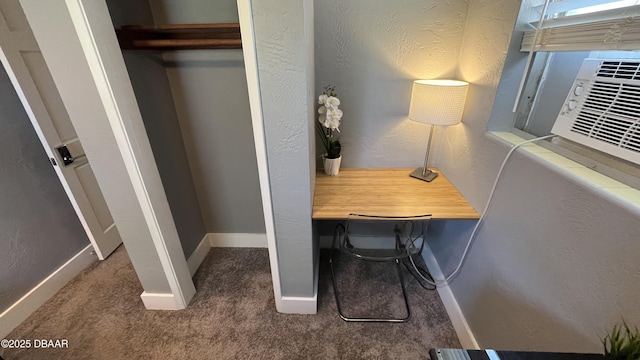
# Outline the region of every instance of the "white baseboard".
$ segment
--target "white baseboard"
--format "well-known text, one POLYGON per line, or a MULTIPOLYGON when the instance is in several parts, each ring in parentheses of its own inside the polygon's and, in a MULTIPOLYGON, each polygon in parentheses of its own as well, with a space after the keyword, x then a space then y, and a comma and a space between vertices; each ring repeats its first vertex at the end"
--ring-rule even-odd
MULTIPOLYGON (((451 289, 448 285, 440 285, 437 289, 443 303, 458 337, 462 347, 469 349, 478 349, 480 348, 459 306, 451 289)), ((425 243, 423 254, 423 258, 434 280, 439 281, 444 281, 445 277, 428 243, 425 243)))
POLYGON ((266 234, 262 233, 257 234, 251 233, 209 233, 208 236, 211 247, 244 247, 267 248, 267 241, 266 234))
POLYGON ((312 297, 293 297, 283 296, 279 302, 276 302, 277 311, 281 313, 292 314, 317 314, 317 293, 312 297))
MULTIPOLYGON (((187 261, 188 266, 191 274, 193 276, 206 256, 211 247, 244 247, 267 248, 267 242, 266 234, 238 233, 207 233, 187 261)), ((297 314, 317 314, 317 285, 316 287, 316 294, 312 297, 290 297, 284 296, 276 301, 277 310, 282 313, 297 314)), ((146 308, 150 310, 176 310, 174 300, 172 294, 158 293, 143 293, 141 296, 146 308)), ((317 281, 318 264, 316 264, 315 275, 317 281)))
POLYGON ((244 247, 267 248, 267 243, 266 234, 238 233, 208 233, 203 238, 189 258, 187 259, 187 263, 191 276, 193 276, 212 247, 244 247))
POLYGON ((191 275, 193 277, 195 273, 208 253, 211 248, 211 245, 208 234, 205 235, 194 251, 191 255, 187 260, 187 264, 191 275))
POLYGON ((311 297, 299 297, 283 296, 279 298, 276 298, 276 308, 278 312, 289 314, 316 314, 318 306, 318 289, 319 263, 319 258, 317 258, 315 262, 314 271, 314 295, 311 297))
POLYGON ((0 314, 0 338, 4 338, 14 329, 26 319, 79 273, 97 260, 96 255, 92 255, 93 247, 88 245, 37 285, 10 307, 0 314))
POLYGON ((140 296, 147 310, 181 310, 186 307, 181 305, 176 301, 174 294, 170 293, 151 293, 143 292, 140 296))

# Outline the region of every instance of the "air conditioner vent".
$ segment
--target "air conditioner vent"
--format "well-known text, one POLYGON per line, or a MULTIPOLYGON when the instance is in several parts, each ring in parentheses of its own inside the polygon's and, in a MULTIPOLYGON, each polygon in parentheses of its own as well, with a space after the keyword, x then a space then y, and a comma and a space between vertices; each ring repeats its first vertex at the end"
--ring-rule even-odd
POLYGON ((551 132, 565 138, 635 163, 640 165, 640 61, 585 59, 551 132))
POLYGON ((595 81, 586 99, 570 130, 593 139, 603 141, 622 148, 640 152, 640 85, 595 81))
POLYGON ((596 74, 596 76, 600 77, 604 77, 620 79, 625 79, 640 80, 640 62, 620 61, 603 61, 596 74))

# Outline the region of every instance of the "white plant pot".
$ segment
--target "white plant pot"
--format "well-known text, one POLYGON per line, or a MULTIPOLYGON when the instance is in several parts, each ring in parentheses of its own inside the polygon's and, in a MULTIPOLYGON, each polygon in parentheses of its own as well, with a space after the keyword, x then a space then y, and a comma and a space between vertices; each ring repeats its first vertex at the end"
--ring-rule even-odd
POLYGON ((325 174, 329 175, 330 176, 334 176, 338 175, 340 167, 341 161, 341 156, 335 159, 330 159, 326 158, 324 155, 322 156, 325 174))

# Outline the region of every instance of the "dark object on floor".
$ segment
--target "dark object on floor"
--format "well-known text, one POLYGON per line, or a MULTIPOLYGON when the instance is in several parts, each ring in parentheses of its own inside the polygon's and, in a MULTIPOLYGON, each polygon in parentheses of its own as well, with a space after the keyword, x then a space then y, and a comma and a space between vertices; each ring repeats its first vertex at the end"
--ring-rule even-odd
POLYGON ((558 353, 550 352, 532 352, 510 351, 486 350, 445 349, 430 349, 429 354, 432 360, 496 360, 494 359, 503 360, 604 360, 603 354, 558 353))

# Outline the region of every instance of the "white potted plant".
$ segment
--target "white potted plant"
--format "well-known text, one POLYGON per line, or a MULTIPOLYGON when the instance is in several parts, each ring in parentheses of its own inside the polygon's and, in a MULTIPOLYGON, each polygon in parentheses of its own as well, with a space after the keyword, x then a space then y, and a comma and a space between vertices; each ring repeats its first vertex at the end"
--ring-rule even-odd
POLYGON ((336 95, 334 86, 325 86, 323 94, 319 96, 318 103, 320 105, 318 109, 319 117, 317 126, 320 138, 324 147, 325 152, 322 156, 325 174, 333 176, 338 175, 341 161, 341 146, 340 142, 337 138, 336 132, 340 132, 339 127, 343 112, 339 109, 340 101, 336 95))

